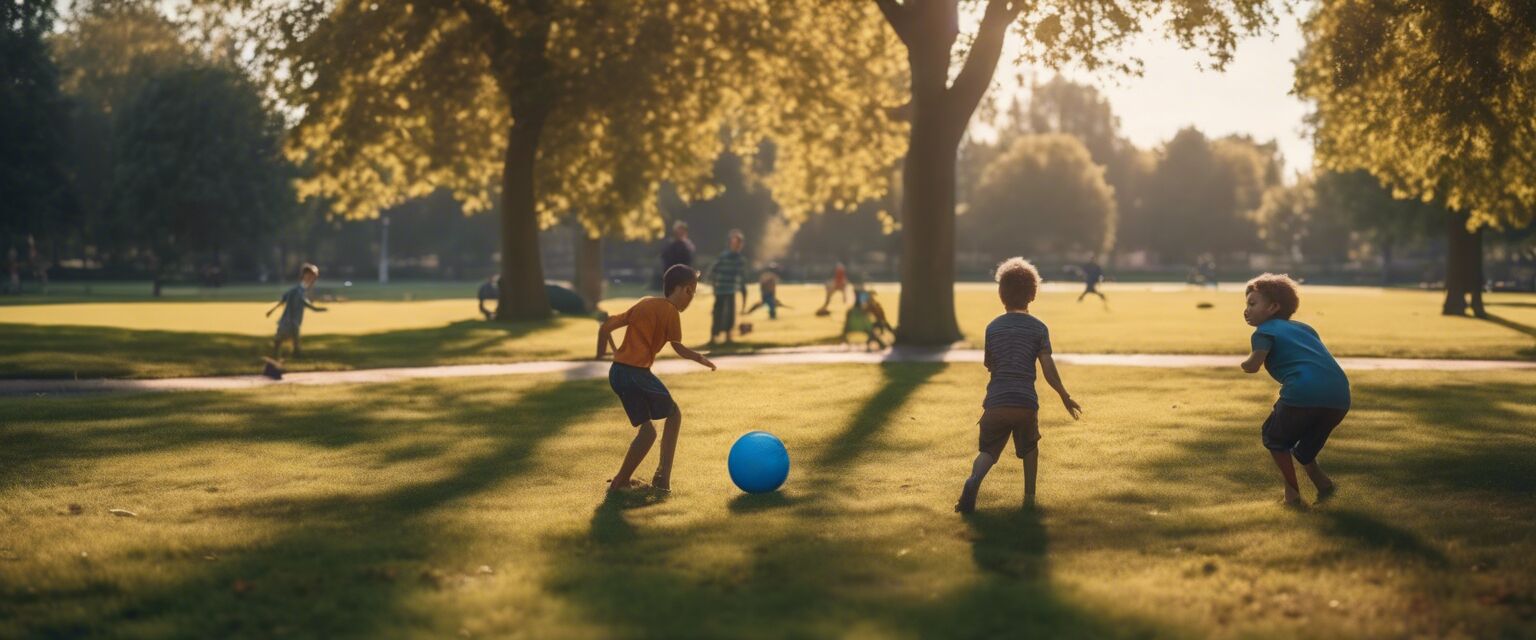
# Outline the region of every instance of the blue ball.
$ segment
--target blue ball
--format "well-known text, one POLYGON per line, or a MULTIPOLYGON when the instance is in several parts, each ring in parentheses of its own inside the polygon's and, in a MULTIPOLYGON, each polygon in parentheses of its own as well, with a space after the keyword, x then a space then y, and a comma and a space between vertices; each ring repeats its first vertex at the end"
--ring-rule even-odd
POLYGON ((747 493, 766 493, 778 489, 786 480, 790 466, 789 456, 783 443, 776 437, 764 431, 752 431, 741 436, 732 446, 728 458, 729 474, 734 484, 747 493))

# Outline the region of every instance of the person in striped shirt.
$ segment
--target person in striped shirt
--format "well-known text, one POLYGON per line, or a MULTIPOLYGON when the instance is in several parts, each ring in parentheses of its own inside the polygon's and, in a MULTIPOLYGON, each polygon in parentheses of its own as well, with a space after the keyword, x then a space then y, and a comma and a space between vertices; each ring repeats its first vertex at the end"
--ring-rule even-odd
POLYGON ((738 290, 745 291, 746 263, 741 251, 744 245, 744 237, 741 231, 733 229, 729 235, 729 248, 720 255, 711 267, 711 281, 713 286, 714 302, 712 313, 712 327, 708 344, 714 345, 718 336, 723 333, 726 345, 732 343, 732 334, 736 316, 735 298, 738 290))
POLYGON ((1038 291, 1040 276, 1032 264, 1016 256, 1000 264, 995 275, 1005 312, 988 325, 985 336, 984 364, 991 374, 979 424, 979 451, 955 508, 956 513, 973 513, 981 482, 1000 456, 1008 440, 1012 438, 1016 453, 1023 462, 1024 478, 1024 507, 1034 505, 1039 452, 1038 399, 1035 389, 1036 360, 1047 382, 1058 394, 1065 408, 1074 420, 1081 416, 1081 407, 1065 389, 1052 357, 1048 328, 1027 309, 1038 291))

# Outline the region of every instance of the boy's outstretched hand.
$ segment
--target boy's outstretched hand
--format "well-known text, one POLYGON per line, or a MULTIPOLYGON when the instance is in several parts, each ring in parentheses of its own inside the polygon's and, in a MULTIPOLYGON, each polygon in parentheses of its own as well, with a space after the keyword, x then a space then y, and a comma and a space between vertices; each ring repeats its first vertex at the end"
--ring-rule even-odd
POLYGON ((1074 420, 1079 420, 1082 412, 1081 406, 1069 396, 1063 396, 1062 399, 1064 406, 1074 420))

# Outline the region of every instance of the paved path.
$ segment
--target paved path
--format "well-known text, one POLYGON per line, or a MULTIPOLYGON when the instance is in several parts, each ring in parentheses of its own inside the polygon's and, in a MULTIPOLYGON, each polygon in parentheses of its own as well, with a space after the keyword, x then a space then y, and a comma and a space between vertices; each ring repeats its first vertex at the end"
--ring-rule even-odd
MULTIPOLYGON (((559 374, 568 380, 603 378, 607 373, 609 362, 587 361, 539 361, 518 363, 391 368, 344 371, 292 373, 277 382, 258 375, 127 380, 115 379, 75 380, 20 379, 0 381, 0 395, 21 395, 94 392, 227 390, 280 385, 316 385, 382 383, 418 379, 547 374, 559 374)), ((723 356, 712 358, 720 369, 730 370, 779 365, 909 362, 981 363, 984 352, 972 349, 934 350, 895 349, 882 352, 862 352, 833 347, 803 347, 766 350, 756 354, 723 356)), ((1056 361, 1077 365, 1164 368, 1236 368, 1241 355, 1124 354, 1056 354, 1056 361)), ((1437 371, 1528 370, 1536 372, 1536 361, 1453 360, 1368 358, 1339 358, 1345 370, 1432 370, 1437 371)), ((671 375, 704 371, 700 366, 680 359, 658 360, 655 371, 671 375)))

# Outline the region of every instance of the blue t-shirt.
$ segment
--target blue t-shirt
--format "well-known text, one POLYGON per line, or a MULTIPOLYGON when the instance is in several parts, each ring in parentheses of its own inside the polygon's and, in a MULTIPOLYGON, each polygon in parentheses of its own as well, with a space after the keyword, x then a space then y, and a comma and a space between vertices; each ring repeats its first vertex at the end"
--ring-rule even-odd
POLYGON ((1034 316, 1024 313, 1005 313, 992 321, 986 329, 984 363, 991 374, 983 406, 988 409, 996 407, 1018 407, 1038 409, 1038 398, 1035 390, 1036 362, 1040 354, 1051 350, 1047 326, 1034 316))
POLYGON ((284 293, 281 299, 284 303, 283 311, 279 321, 279 326, 297 328, 301 326, 306 306, 313 306, 307 298, 304 286, 300 284, 295 286, 284 293))
POLYGON ((1271 319, 1258 326, 1251 337, 1252 350, 1268 350, 1264 367, 1274 379, 1282 384, 1279 401, 1289 406, 1349 409, 1351 402, 1349 383, 1345 373, 1324 345, 1316 331, 1304 323, 1282 319, 1271 319))

